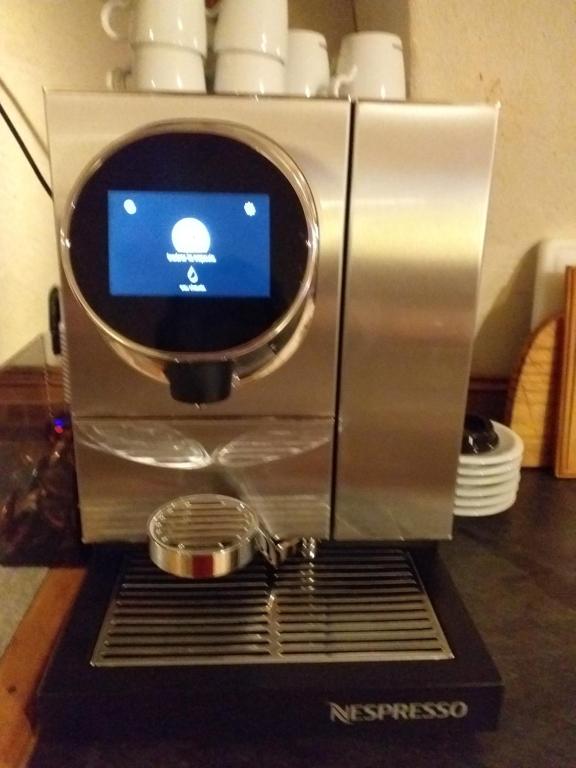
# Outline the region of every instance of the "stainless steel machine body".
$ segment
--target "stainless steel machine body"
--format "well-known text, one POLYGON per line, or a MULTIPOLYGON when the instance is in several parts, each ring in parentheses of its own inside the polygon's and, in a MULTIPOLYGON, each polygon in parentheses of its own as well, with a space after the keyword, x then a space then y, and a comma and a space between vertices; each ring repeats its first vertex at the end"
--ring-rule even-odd
MULTIPOLYGON (((447 539, 451 536, 453 495, 474 325, 477 287, 491 176, 497 109, 487 106, 450 106, 248 97, 49 93, 47 107, 56 221, 64 261, 63 286, 68 381, 75 432, 83 537, 86 542, 144 541, 151 513, 172 498, 205 493, 239 498, 253 510, 274 538, 403 541, 447 539), (81 196, 116 153, 156 134, 211 132, 231 135, 278 168, 305 210, 307 260, 298 309, 251 345, 195 354, 170 347, 150 356, 148 346, 132 342, 102 317, 75 283, 73 253, 80 248, 72 225, 84 203, 81 196), (176 365, 200 362, 235 366, 228 398, 198 404, 175 399, 166 380, 169 359, 176 365)), ((283 219, 272 198, 272 216, 283 219)), ((277 226, 290 228, 290 218, 277 226)))
POLYGON ((129 727, 150 735, 169 723, 186 733, 210 734, 222 723, 228 744, 233 723, 242 734, 307 729, 315 735, 353 728, 380 736, 383 730, 495 728, 502 696, 501 680, 437 556, 434 542, 451 537, 453 498, 463 420, 498 109, 338 100, 202 96, 135 93, 91 94, 55 93, 46 96, 56 220, 61 252, 67 383, 73 422, 83 539, 95 545, 88 576, 39 693, 38 710, 45 731, 108 736, 129 727))

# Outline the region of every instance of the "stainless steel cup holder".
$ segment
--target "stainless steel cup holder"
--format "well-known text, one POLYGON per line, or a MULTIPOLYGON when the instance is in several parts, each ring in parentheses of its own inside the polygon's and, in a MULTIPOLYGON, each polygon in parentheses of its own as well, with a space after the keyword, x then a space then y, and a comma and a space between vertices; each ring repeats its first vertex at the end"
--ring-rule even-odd
POLYGON ((197 494, 176 498, 159 507, 148 522, 149 550, 151 560, 161 569, 175 575, 186 578, 207 578, 224 576, 247 565, 258 551, 273 565, 277 566, 286 558, 297 542, 285 542, 277 540, 266 531, 255 513, 242 500, 218 494, 197 494))

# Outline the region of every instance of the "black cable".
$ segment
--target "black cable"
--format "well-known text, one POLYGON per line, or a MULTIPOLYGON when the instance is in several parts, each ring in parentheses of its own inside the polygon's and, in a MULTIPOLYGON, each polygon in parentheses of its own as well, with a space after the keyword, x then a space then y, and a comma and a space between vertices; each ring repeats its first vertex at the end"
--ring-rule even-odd
POLYGON ((24 110, 17 98, 0 75, 0 89, 9 99, 14 108, 32 136, 33 136, 45 155, 48 154, 47 148, 42 137, 39 134, 36 128, 24 110))
POLYGON ((50 187, 40 171, 33 158, 10 118, 0 102, 0 115, 4 120, 27 160, 40 183, 50 198, 52 198, 52 191, 50 187))

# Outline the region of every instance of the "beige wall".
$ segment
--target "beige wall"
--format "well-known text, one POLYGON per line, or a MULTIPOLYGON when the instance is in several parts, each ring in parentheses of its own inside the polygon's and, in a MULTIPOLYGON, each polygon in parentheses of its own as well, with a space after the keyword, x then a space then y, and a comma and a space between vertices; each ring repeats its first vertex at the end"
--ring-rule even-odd
POLYGON ((576 0, 356 0, 359 26, 408 30, 411 98, 415 100, 478 101, 501 102, 502 106, 489 223, 484 260, 473 371, 483 375, 508 375, 529 330, 535 262, 535 248, 539 241, 551 238, 576 238, 576 0))
MULTIPOLYGON (((100 0, 0 0, 0 77, 17 99, 42 138, 45 139, 44 121, 43 88, 99 89, 103 87, 106 68, 126 58, 126 51, 108 41, 99 28, 100 0)), ((51 202, 33 174, 4 123, 0 120, 0 280, 2 287, 0 306, 0 362, 14 353, 47 326, 47 295, 49 287, 58 281, 56 249, 51 202)), ((0 98, 38 163, 45 177, 49 176, 48 163, 40 146, 17 113, 0 84, 0 98)))
MULTIPOLYGON (((573 77, 576 65, 576 0, 354 0, 291 0, 290 25, 320 29, 327 35, 333 59, 341 36, 357 27, 395 31, 404 38, 408 66, 410 98, 417 100, 468 101, 501 101, 502 110, 492 202, 481 289, 474 373, 488 375, 507 375, 529 328, 535 245, 545 237, 576 238, 576 90, 573 77)), ((102 89, 106 69, 127 60, 127 48, 109 42, 99 27, 98 16, 102 0, 0 0, 0 73, 43 135, 42 88, 102 89)), ((0 360, 4 359, 46 326, 45 300, 48 287, 58 278, 50 203, 5 129, 0 123, 0 277, 4 291, 0 307, 0 360)), ((29 133, 22 129, 36 157, 42 159, 42 152, 29 133)), ((10 106, 4 94, 1 102, 10 106)))
POLYGON ((412 92, 414 98, 501 101, 502 108, 491 209, 480 298, 478 335, 473 368, 480 374, 507 374, 529 329, 534 273, 534 247, 545 238, 576 238, 576 14, 576 0, 444 0, 440 3, 427 0, 414 0, 412 14, 412 92))
POLYGON ((321 31, 326 36, 329 50, 332 59, 336 57, 341 37, 354 29, 354 8, 352 0, 289 0, 290 15, 289 20, 290 26, 296 28, 315 29, 321 31))

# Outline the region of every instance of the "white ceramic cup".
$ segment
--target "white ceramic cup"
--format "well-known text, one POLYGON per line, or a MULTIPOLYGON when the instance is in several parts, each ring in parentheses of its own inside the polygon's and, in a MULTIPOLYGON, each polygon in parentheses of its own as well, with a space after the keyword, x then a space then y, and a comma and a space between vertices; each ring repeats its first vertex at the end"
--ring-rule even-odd
POLYGON ((133 45, 149 43, 175 46, 198 52, 205 57, 207 52, 206 13, 203 0, 107 0, 101 10, 101 23, 105 33, 114 40, 127 40, 133 45), (116 29, 113 21, 120 11, 126 11, 128 15, 127 24, 124 24, 124 31, 116 29))
POLYGON ((214 92, 219 93, 275 95, 285 93, 285 71, 284 64, 279 60, 273 57, 249 51, 233 51, 220 53, 217 57, 214 84, 214 92))
POLYGON ((315 31, 303 29, 291 29, 288 34, 288 42, 286 68, 286 93, 290 95, 299 95, 309 97, 313 97, 327 92, 330 82, 330 71, 326 40, 323 35, 315 31))
POLYGON ((215 53, 238 51, 252 51, 276 58, 285 63, 287 49, 288 27, 288 0, 222 0, 219 6, 214 42, 215 53))
POLYGON ((337 62, 336 75, 331 82, 332 95, 379 100, 393 100, 402 101, 406 99, 406 85, 402 41, 398 36, 383 32, 370 31, 350 34, 343 38, 337 62))
POLYGON ((107 85, 110 90, 159 91, 202 93, 206 92, 206 86, 204 70, 204 62, 202 56, 194 51, 156 44, 143 44, 134 47, 133 63, 131 69, 124 70, 119 68, 109 71, 107 77, 107 85))

